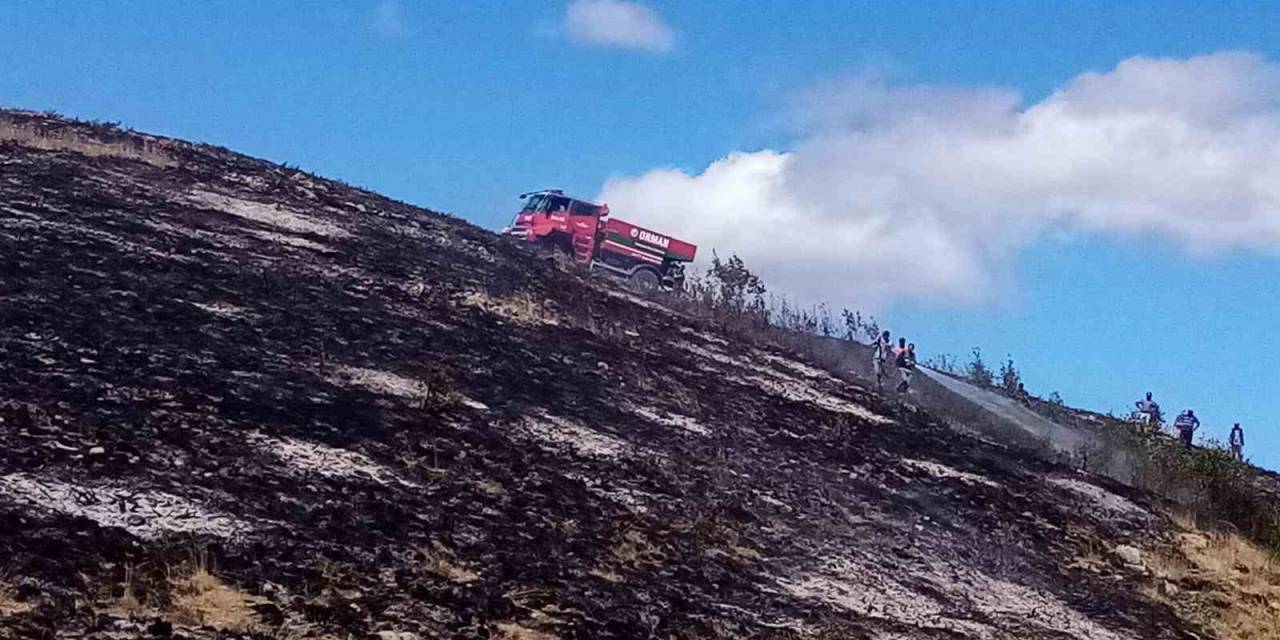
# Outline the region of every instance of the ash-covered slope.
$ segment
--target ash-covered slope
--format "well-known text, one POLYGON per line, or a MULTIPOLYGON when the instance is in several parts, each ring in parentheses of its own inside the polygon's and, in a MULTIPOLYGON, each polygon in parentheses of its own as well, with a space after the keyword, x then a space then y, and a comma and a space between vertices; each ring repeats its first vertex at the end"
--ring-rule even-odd
POLYGON ((819 371, 766 344, 753 344, 576 274, 556 271, 494 235, 457 220, 227 151, 10 111, 1 118, 0 183, 0 620, 0 637, 519 638, 1184 638, 1196 631, 1147 596, 1147 575, 1119 545, 1146 546, 1162 520, 1143 496, 959 434, 927 416, 819 371))

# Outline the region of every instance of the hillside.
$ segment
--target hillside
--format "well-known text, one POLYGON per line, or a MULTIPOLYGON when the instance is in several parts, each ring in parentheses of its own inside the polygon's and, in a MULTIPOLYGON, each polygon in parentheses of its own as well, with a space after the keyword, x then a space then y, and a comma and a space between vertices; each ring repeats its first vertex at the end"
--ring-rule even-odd
POLYGON ((0 637, 25 638, 837 638, 1142 639, 1214 637, 1203 612, 1181 607, 1172 589, 1207 589, 1157 569, 1150 560, 1190 535, 1148 495, 955 430, 928 412, 832 375, 774 344, 752 341, 574 272, 560 272, 486 230, 359 189, 219 149, 23 112, 0 114, 0 520, 0 637))

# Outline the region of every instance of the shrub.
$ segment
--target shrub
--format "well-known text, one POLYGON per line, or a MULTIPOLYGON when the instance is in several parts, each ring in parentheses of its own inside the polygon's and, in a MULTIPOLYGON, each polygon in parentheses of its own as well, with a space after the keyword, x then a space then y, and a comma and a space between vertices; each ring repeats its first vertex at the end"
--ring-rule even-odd
POLYGON ((763 298, 766 291, 763 281, 746 267, 741 258, 734 254, 727 260, 721 261, 713 251, 712 265, 708 274, 713 288, 713 300, 715 305, 725 312, 732 314, 760 315, 765 309, 763 298))
POLYGON ((925 366, 933 369, 939 371, 953 375, 962 375, 956 356, 949 354, 939 354, 929 358, 924 361, 925 366))
POLYGON ((844 308, 841 313, 845 328, 843 339, 851 342, 856 341, 860 337, 864 338, 869 342, 874 341, 881 333, 881 329, 874 317, 864 319, 860 311, 854 311, 844 308))
POLYGON ((966 365, 965 374, 970 381, 982 387, 989 387, 993 386, 995 376, 991 369, 987 366, 982 358, 981 349, 975 346, 972 351, 971 361, 966 365))
POLYGON ((1000 388, 1009 395, 1020 395, 1023 391, 1023 385, 1020 373, 1014 364, 1011 356, 1007 356, 1006 360, 1001 366, 999 373, 1000 388))

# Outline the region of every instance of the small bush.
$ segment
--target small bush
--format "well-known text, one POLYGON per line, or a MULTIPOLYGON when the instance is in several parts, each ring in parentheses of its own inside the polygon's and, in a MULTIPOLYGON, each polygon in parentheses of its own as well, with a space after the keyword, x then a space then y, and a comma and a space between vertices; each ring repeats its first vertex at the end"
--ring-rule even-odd
POLYGON ((860 311, 854 311, 844 308, 842 312, 842 318, 845 326, 844 339, 851 342, 856 341, 861 338, 869 342, 873 341, 881 335, 881 329, 874 317, 864 319, 860 311))
POLYGON ((966 365, 965 374, 968 379, 975 384, 982 387, 991 387, 994 383, 995 375, 983 360, 980 347, 973 347, 972 353, 970 362, 966 365))
POLYGON ((929 358, 924 361, 924 365, 935 370, 957 376, 962 374, 957 358, 953 355, 949 354, 939 354, 929 358))
POLYGON ((726 313, 756 315, 762 314, 765 308, 763 297, 766 292, 766 288, 762 280, 747 268, 741 258, 734 254, 728 260, 722 261, 713 253, 712 265, 708 275, 714 290, 714 304, 726 313))
POLYGON ((999 380, 1001 390, 1010 395, 1020 395, 1023 391, 1023 385, 1020 373, 1012 360, 1011 356, 1007 356, 1006 360, 1001 366, 999 373, 999 380))

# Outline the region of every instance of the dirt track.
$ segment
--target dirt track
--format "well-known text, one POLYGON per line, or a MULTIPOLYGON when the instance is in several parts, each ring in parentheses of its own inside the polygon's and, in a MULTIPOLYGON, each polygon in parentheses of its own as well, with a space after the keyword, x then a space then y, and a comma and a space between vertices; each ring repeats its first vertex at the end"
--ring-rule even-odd
MULTIPOLYGON (((1192 630, 1142 595, 1142 572, 1113 558, 1103 572, 1069 567, 1082 550, 1145 544, 1158 517, 1144 497, 1092 478, 1101 495, 1079 488, 1071 471, 962 436, 922 414, 826 375, 770 347, 729 338, 713 327, 542 264, 496 236, 456 220, 223 150, 167 142, 148 144, 171 164, 0 143, 0 516, 0 575, 13 586, 24 611, 0 616, 0 637, 368 637, 380 631, 434 637, 695 638, 1189 638, 1192 630), (167 573, 196 549, 209 555, 216 574, 243 591, 256 612, 253 632, 172 623, 167 573), (141 612, 119 610, 127 577, 144 602, 141 612)), ((11 113, 54 131, 71 124, 11 113)))

